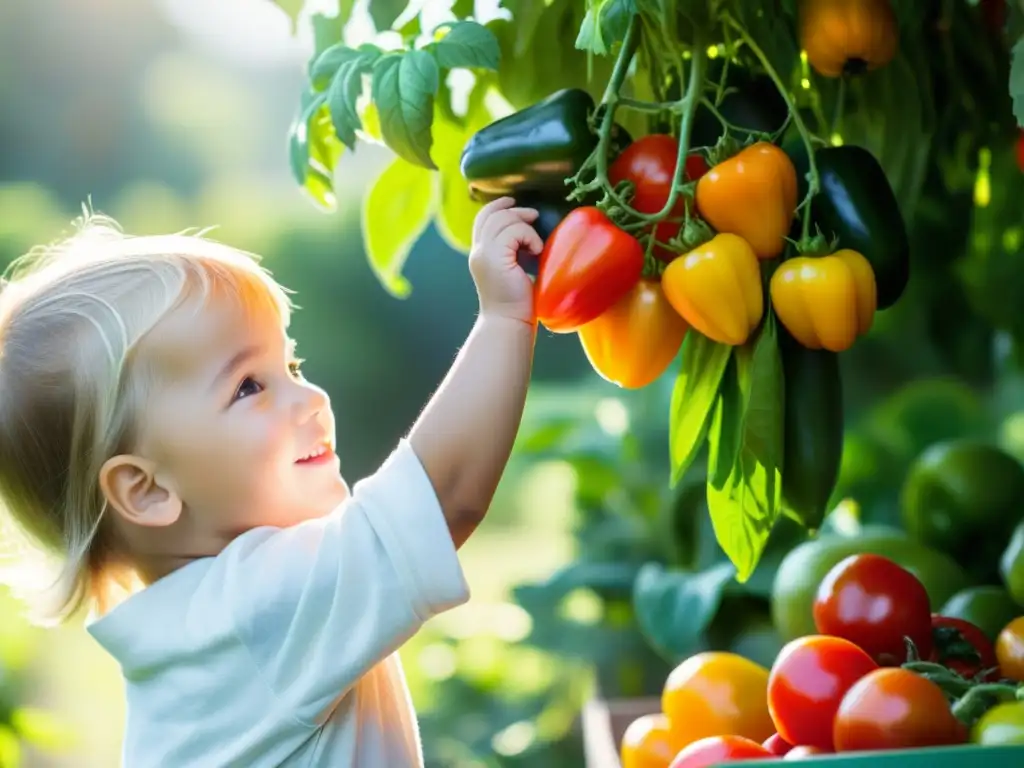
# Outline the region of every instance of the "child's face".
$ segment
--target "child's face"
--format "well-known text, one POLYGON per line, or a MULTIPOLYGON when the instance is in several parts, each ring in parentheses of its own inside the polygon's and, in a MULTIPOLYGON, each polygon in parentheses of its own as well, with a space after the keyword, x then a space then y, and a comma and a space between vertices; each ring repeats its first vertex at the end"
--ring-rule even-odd
POLYGON ((153 356, 157 384, 142 429, 143 448, 157 466, 157 482, 179 496, 192 522, 206 536, 230 538, 260 525, 284 526, 327 514, 349 495, 335 455, 335 422, 327 393, 300 377, 293 347, 279 319, 271 313, 246 313, 232 301, 215 301, 201 311, 177 311, 156 326, 146 343, 146 351, 153 356))

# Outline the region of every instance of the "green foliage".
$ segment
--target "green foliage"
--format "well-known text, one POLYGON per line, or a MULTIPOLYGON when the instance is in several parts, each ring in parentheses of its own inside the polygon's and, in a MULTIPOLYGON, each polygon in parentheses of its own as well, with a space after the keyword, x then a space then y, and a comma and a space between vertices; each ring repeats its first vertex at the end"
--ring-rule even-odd
POLYGON ((384 140, 399 155, 411 163, 432 169, 437 169, 430 156, 432 137, 430 129, 433 118, 433 99, 440 82, 439 66, 434 57, 422 50, 414 50, 401 53, 389 53, 382 56, 373 67, 373 99, 379 111, 384 140))
POLYGON ((679 482, 696 457, 703 444, 713 415, 720 384, 732 357, 732 350, 729 346, 714 342, 701 334, 689 333, 683 342, 682 365, 674 387, 669 418, 670 428, 669 441, 673 484, 679 482))
POLYGON ((292 125, 289 135, 289 157, 292 174, 307 194, 317 205, 326 210, 334 210, 336 202, 333 186, 333 173, 343 149, 332 127, 332 117, 323 95, 307 92, 304 96, 303 110, 300 116, 292 125))
POLYGON ((778 512, 781 487, 783 424, 783 386, 781 362, 774 318, 770 314, 751 352, 745 348, 738 348, 719 388, 719 399, 709 437, 710 451, 708 481, 708 502, 712 521, 718 541, 737 569, 737 579, 742 582, 751 576, 766 545, 778 512))
POLYGON ((397 157, 378 177, 367 194, 362 223, 364 239, 370 264, 388 291, 400 298, 409 294, 410 286, 401 274, 402 267, 412 246, 429 223, 433 194, 433 179, 426 170, 412 165, 397 157))

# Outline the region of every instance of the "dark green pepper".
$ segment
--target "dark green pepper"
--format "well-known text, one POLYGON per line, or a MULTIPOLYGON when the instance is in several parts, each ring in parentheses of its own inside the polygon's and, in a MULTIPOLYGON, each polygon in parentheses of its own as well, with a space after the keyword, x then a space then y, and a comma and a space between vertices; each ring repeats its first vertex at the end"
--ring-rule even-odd
MULTIPOLYGON (((813 221, 827 238, 838 237, 838 247, 855 250, 865 256, 874 271, 877 288, 877 309, 882 310, 892 306, 901 297, 909 280, 910 266, 910 247, 907 231, 895 195, 881 166, 871 152, 854 144, 817 149, 815 155, 821 188, 812 205, 813 221)), ((800 200, 807 192, 809 163, 803 144, 794 142, 786 148, 797 170, 800 200)))
MULTIPOLYGON (((578 172, 597 145, 599 136, 589 127, 589 118, 596 106, 591 95, 580 89, 564 89, 553 94, 542 101, 494 122, 479 131, 467 142, 461 157, 461 170, 473 196, 481 200, 533 191, 563 200, 571 192, 564 181, 578 172)), ((616 149, 629 142, 629 138, 619 126, 615 126, 614 144, 616 149)))
POLYGON ((821 524, 828 510, 828 503, 836 486, 843 450, 844 423, 841 380, 837 354, 826 350, 812 350, 801 346, 780 324, 779 337, 784 379, 784 442, 782 473, 782 504, 786 515, 815 531, 821 524))
MULTIPOLYGON (((552 196, 546 196, 537 192, 523 192, 516 197, 517 206, 537 209, 539 215, 532 225, 542 240, 546 241, 555 228, 570 211, 580 204, 552 196)), ((520 265, 528 274, 536 275, 538 267, 538 257, 522 249, 518 255, 518 261, 520 265)))
POLYGON ((1002 556, 1000 563, 1000 572, 1007 590, 1017 604, 1024 607, 1024 520, 1017 526, 1002 556))
POLYGON ((962 619, 974 624, 985 633, 988 638, 994 642, 1003 628, 1020 614, 1020 608, 1003 587, 983 585, 963 589, 951 596, 937 612, 943 616, 962 619))
MULTIPOLYGON (((789 116, 788 107, 772 80, 767 76, 753 73, 732 64, 727 74, 725 86, 728 90, 717 109, 723 118, 734 127, 747 130, 733 131, 733 138, 743 141, 750 135, 747 131, 756 131, 772 134, 784 128, 789 116)), ((702 103, 695 114, 690 143, 693 147, 714 146, 725 130, 721 121, 702 103)), ((709 67, 708 78, 712 83, 721 77, 722 59, 715 59, 709 67)))

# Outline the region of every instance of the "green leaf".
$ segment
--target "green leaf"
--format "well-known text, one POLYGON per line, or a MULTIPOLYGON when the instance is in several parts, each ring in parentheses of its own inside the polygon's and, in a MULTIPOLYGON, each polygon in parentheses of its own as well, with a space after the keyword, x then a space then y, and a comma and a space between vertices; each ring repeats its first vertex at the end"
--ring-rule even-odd
POLYGON ((404 0, 372 0, 369 4, 369 11, 375 26, 378 31, 384 31, 390 29, 394 23, 405 10, 408 3, 404 0))
POLYGON ((623 40, 631 17, 637 12, 635 0, 588 0, 588 7, 575 42, 575 47, 599 55, 607 55, 615 45, 623 40))
POLYGON ((289 132, 289 153, 290 167, 294 178, 307 194, 324 210, 333 211, 337 202, 333 188, 333 172, 344 148, 336 137, 324 94, 314 94, 308 90, 302 96, 302 110, 299 117, 293 122, 289 132))
POLYGON ((341 67, 348 62, 360 56, 360 51, 347 46, 341 42, 327 49, 314 60, 310 67, 309 76, 313 89, 317 91, 325 90, 341 67))
POLYGON ((74 731, 69 724, 63 722, 50 712, 43 709, 32 707, 22 707, 15 710, 11 718, 11 725, 23 740, 49 752, 59 752, 67 750, 75 744, 76 740, 74 731))
POLYGON ((728 363, 720 384, 715 414, 721 419, 717 432, 717 449, 709 461, 708 474, 708 482, 716 488, 723 488, 733 471, 740 450, 743 437, 743 421, 746 402, 745 395, 750 369, 750 347, 738 347, 728 363))
POLYGON ((500 48, 497 39, 492 31, 474 21, 460 21, 451 25, 442 39, 430 45, 430 49, 433 53, 440 67, 447 69, 456 68, 482 68, 492 70, 498 70, 500 55, 500 48))
POLYGON ((16 733, 6 725, 0 724, 0 766, 16 768, 21 764, 21 759, 22 753, 19 739, 16 733))
POLYGON ((468 254, 472 244, 473 223, 483 203, 471 199, 466 181, 461 172, 461 157, 464 146, 472 135, 492 120, 481 96, 483 89, 474 89, 466 115, 460 123, 454 122, 452 118, 435 113, 433 157, 439 169, 436 181, 439 202, 436 214, 436 222, 439 234, 455 250, 468 254))
POLYGON ((733 380, 723 382, 709 436, 710 452, 707 490, 710 515, 718 542, 737 570, 737 580, 744 583, 754 571, 763 552, 778 514, 780 500, 783 446, 783 377, 774 317, 770 313, 754 348, 749 366, 738 356, 733 380), (731 472, 723 472, 726 465, 731 465, 731 472), (736 447, 737 427, 740 441, 736 447), (737 422, 736 409, 742 414, 737 422))
POLYGON ((298 19, 305 5, 305 0, 272 0, 273 4, 279 7, 288 17, 291 23, 291 31, 293 35, 296 32, 298 19))
POLYGON ((357 103, 363 91, 363 76, 371 71, 374 64, 382 54, 375 46, 368 45, 363 47, 339 66, 327 92, 327 100, 333 125, 340 141, 350 149, 354 149, 356 138, 356 132, 363 127, 357 109, 357 103))
POLYGON ((433 206, 433 180, 431 172, 397 157, 375 181, 364 200, 362 222, 363 237, 370 265, 383 286, 396 298, 406 298, 412 288, 401 273, 410 250, 429 223, 433 206))
POLYGON ((440 77, 436 60, 426 51, 414 50, 403 53, 389 53, 378 59, 373 68, 373 100, 379 111, 383 139, 388 146, 408 162, 433 170, 437 168, 430 156, 434 96, 439 87, 440 77))
POLYGON ((706 434, 710 417, 726 366, 732 354, 732 348, 713 341, 695 331, 689 331, 683 345, 681 371, 676 380, 672 396, 670 415, 669 436, 672 479, 673 486, 681 479, 701 448, 706 434))
POLYGON ((659 652, 674 662, 692 654, 699 650, 705 632, 718 612, 723 597, 735 582, 736 569, 730 562, 721 562, 702 572, 668 571, 658 564, 650 563, 641 568, 634 582, 633 599, 637 622, 642 632, 659 652))
POLYGON ((474 0, 455 0, 452 6, 451 11, 458 19, 464 19, 473 15, 475 11, 475 4, 474 0))
POLYGON ((351 11, 352 0, 342 0, 340 14, 335 16, 328 16, 324 14, 314 14, 311 18, 311 23, 314 40, 314 51, 310 61, 310 65, 328 49, 342 42, 345 24, 351 11), (345 9, 348 5, 347 15, 345 9))
POLYGON ((1019 126, 1024 126, 1024 36, 1014 44, 1012 51, 1012 61, 1010 73, 1010 92, 1013 102, 1013 112, 1019 126))

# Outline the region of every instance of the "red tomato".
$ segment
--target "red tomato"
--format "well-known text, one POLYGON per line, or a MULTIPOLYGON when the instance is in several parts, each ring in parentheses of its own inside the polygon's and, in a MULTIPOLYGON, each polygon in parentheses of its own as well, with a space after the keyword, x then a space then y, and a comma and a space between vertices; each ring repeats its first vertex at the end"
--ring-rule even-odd
POLYGON ((787 742, 776 732, 761 744, 774 755, 779 756, 784 756, 794 747, 787 742))
MULTIPOLYGON (((640 213, 651 214, 660 212, 668 202, 677 161, 679 146, 675 137, 663 134, 653 134, 641 138, 630 145, 617 157, 608 170, 609 180, 613 186, 625 180, 631 181, 635 187, 635 194, 631 201, 632 207, 640 213)), ((684 169, 684 180, 697 180, 709 170, 704 158, 698 155, 689 155, 686 159, 684 169)), ((656 229, 656 239, 665 244, 679 233, 681 222, 660 221, 656 229)), ((655 247, 653 254, 665 263, 680 255, 665 248, 655 247)), ((685 211, 685 199, 679 195, 670 217, 682 217, 685 211)))
POLYGON ((819 586, 813 609, 815 624, 820 633, 845 638, 864 650, 882 665, 899 665, 908 659, 904 637, 910 637, 916 645, 920 658, 928 659, 932 649, 931 611, 928 595, 922 583, 912 574, 888 558, 872 554, 857 554, 844 559, 829 571, 819 586))
POLYGON ((995 670, 985 677, 988 681, 998 679, 997 660, 993 644, 979 627, 965 620, 933 614, 932 618, 933 636, 933 649, 930 660, 941 664, 967 678, 972 678, 985 670, 995 670))
POLYGON ((726 735, 709 737, 693 742, 679 752, 671 763, 670 768, 707 768, 727 761, 777 757, 756 742, 741 736, 726 735))
POLYGON ((836 751, 878 750, 938 746, 965 743, 968 734, 966 727, 954 716, 944 693, 937 685, 921 675, 902 668, 886 668, 873 671, 857 682, 846 694, 835 717, 833 735, 836 751))
POLYGON ((538 274, 534 285, 536 318, 549 330, 558 333, 572 332, 601 315, 631 291, 640 279, 644 265, 644 251, 637 239, 620 229, 598 208, 586 206, 570 211, 547 239, 539 261, 538 274))
POLYGON ((798 638, 788 643, 780 652, 770 673, 768 689, 768 707, 778 734, 790 744, 815 746, 825 750, 833 750, 832 727, 833 719, 843 697, 853 684, 865 675, 879 667, 865 651, 843 638, 818 635, 798 638))
POLYGON ((1016 159, 1018 167, 1021 171, 1024 171, 1024 128, 1019 133, 1015 143, 1016 159))

